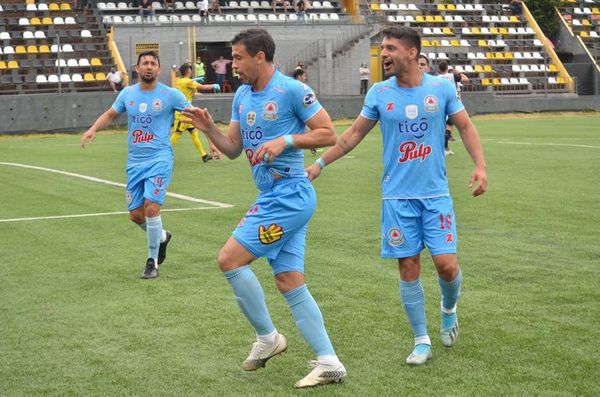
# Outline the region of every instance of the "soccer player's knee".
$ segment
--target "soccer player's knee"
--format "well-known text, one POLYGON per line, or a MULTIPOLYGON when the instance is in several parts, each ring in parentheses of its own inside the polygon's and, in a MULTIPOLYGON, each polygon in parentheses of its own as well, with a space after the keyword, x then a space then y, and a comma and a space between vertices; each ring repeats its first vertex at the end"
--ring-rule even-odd
POLYGON ((458 273, 459 269, 458 268, 458 264, 456 258, 453 258, 442 262, 436 265, 439 274, 441 278, 447 281, 450 281, 454 279, 458 273))
POLYGON ((232 270, 233 260, 232 255, 229 254, 226 250, 222 249, 219 253, 217 259, 217 263, 221 271, 225 272, 226 271, 232 270))
POLYGON ((130 212, 130 220, 135 223, 139 225, 143 224, 146 220, 144 215, 138 212, 130 212))

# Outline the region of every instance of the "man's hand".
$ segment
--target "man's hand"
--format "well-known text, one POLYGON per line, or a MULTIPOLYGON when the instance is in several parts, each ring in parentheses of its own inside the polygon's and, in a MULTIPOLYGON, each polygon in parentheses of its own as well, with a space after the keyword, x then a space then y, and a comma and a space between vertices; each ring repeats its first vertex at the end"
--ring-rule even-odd
POLYGON ((311 182, 312 181, 319 177, 322 171, 322 169, 319 164, 315 163, 310 166, 305 169, 305 170, 308 174, 308 178, 311 182))
POLYGON ((485 167, 481 166, 476 166, 473 171, 469 183, 469 187, 472 191, 472 195, 475 197, 479 196, 486 192, 487 188, 487 172, 485 167), (475 182, 478 184, 475 187, 475 182))
POLYGON ((222 153, 217 149, 215 145, 211 142, 210 145, 210 153, 212 157, 212 159, 219 160, 223 159, 222 158, 222 153))
POLYGON ((253 164, 260 161, 263 161, 268 164, 272 163, 279 154, 284 151, 287 145, 286 144, 283 135, 267 142, 258 148, 251 160, 253 164))
POLYGON ((215 127, 215 125, 212 117, 206 108, 203 109, 194 107, 188 107, 183 110, 182 115, 190 119, 190 121, 194 126, 200 130, 205 132, 210 130, 215 127))
POLYGON ((80 140, 82 149, 83 147, 84 149, 88 140, 91 143, 93 143, 95 138, 95 130, 91 129, 88 130, 82 135, 80 140))

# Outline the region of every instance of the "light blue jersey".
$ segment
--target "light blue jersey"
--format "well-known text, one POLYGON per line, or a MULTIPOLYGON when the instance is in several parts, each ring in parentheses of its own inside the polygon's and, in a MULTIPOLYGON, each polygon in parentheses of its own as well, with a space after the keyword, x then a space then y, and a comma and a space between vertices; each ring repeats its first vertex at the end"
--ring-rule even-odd
POLYGON ((172 124, 175 110, 180 111, 191 105, 180 91, 160 83, 151 91, 141 91, 139 83, 122 90, 111 107, 118 113, 128 112, 128 165, 139 164, 149 161, 157 161, 162 160, 173 161, 173 151, 170 142, 170 128, 172 124))
POLYGON ((423 79, 420 85, 414 88, 403 88, 399 86, 395 77, 373 85, 366 96, 361 115, 367 119, 380 121, 383 139, 383 151, 384 172, 382 180, 383 199, 404 199, 437 197, 449 194, 444 151, 444 136, 446 117, 465 109, 454 87, 449 81, 423 73, 423 79))
MULTIPOLYGON (((251 160, 256 150, 266 142, 287 134, 303 134, 306 127, 305 123, 317 113, 322 108, 311 88, 306 85, 276 71, 266 88, 259 92, 254 92, 251 85, 242 85, 237 91, 233 100, 231 122, 240 122, 240 131, 243 143, 243 148, 248 159, 251 160)), ((259 161, 252 164, 254 180, 259 190, 265 190, 264 180, 269 179, 266 173, 277 174, 290 177, 305 176, 304 165, 304 150, 291 148, 285 150, 268 166, 259 161)))

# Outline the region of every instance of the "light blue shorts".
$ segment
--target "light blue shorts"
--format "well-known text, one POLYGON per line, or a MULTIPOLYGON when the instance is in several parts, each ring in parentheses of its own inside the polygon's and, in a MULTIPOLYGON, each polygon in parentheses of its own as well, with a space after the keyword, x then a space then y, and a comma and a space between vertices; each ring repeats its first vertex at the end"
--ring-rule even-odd
POLYGON ((316 208, 316 193, 310 181, 305 178, 283 178, 275 181, 272 189, 260 193, 256 201, 250 208, 233 232, 233 237, 255 257, 266 257, 271 266, 274 275, 284 272, 297 272, 304 273, 305 242, 307 225, 316 208))
POLYGON ((457 237, 453 202, 450 196, 441 196, 441 197, 422 199, 393 199, 383 200, 382 209, 382 241, 381 256, 385 258, 405 258, 419 254, 426 245, 432 256, 457 252, 457 237))
POLYGON ((144 204, 145 199, 163 205, 166 195, 166 190, 171 180, 173 168, 173 161, 165 161, 131 165, 127 167, 126 201, 128 206, 128 210, 130 211, 140 207, 144 204))

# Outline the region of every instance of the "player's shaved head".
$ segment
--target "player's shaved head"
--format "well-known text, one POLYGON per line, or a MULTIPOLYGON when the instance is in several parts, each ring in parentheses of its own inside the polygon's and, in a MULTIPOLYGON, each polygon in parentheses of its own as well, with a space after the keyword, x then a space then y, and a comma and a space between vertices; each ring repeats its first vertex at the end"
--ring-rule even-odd
POLYGON ((404 27, 386 27, 382 32, 382 38, 394 38, 404 43, 408 48, 417 48, 417 53, 421 53, 421 38, 419 34, 415 29, 404 27))

